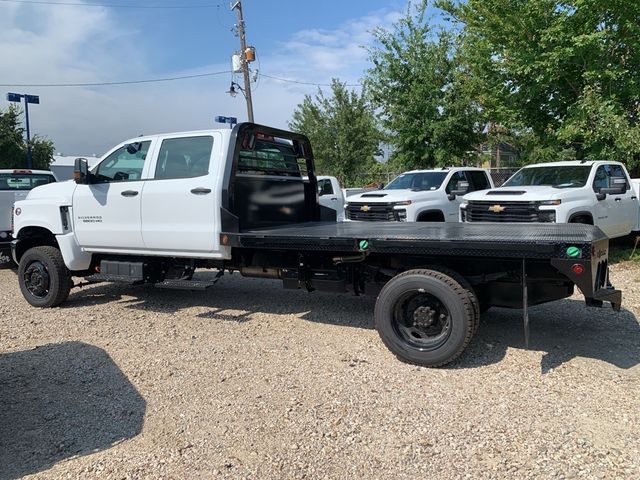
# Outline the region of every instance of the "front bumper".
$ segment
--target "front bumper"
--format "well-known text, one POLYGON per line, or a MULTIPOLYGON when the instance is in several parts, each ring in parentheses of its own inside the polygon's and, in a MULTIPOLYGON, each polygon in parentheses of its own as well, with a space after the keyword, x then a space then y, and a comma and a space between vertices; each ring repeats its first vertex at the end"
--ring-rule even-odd
POLYGON ((9 256, 11 252, 11 243, 13 239, 10 232, 0 232, 6 238, 0 238, 0 255, 3 256, 9 256))

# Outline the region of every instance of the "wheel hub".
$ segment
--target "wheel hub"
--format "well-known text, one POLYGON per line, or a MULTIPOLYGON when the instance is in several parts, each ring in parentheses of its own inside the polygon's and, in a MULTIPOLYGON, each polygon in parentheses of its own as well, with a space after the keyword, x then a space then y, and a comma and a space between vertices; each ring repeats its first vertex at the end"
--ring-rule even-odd
POLYGON ((41 297, 46 295, 49 289, 50 281, 49 275, 44 265, 39 262, 35 262, 27 267, 24 274, 25 284, 30 293, 37 297, 41 297))

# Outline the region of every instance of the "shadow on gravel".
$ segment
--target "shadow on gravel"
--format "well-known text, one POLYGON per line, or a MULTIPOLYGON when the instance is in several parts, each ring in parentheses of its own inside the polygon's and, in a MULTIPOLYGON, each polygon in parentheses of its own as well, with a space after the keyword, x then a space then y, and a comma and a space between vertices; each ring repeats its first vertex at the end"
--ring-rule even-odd
MULTIPOLYGON (((350 294, 335 294, 297 290, 284 290, 279 281, 244 278, 237 275, 225 276, 221 281, 206 291, 180 291, 157 289, 149 285, 130 286, 126 285, 100 284, 73 291, 68 301, 61 305, 62 309, 89 306, 95 306, 116 301, 130 309, 163 313, 175 313, 194 307, 203 307, 208 310, 196 316, 205 319, 239 322, 250 321, 256 313, 289 315, 298 313, 302 319, 309 321, 361 328, 373 328, 373 310, 376 298, 368 296, 354 296, 350 294)), ((214 275, 201 274, 198 278, 209 279, 214 275)))
MULTIPOLYGON (((117 301, 131 309, 165 313, 176 313, 192 307, 203 307, 208 310, 195 316, 205 319, 239 322, 250 321, 256 313, 295 315, 307 321, 359 328, 374 328, 373 317, 375 298, 365 296, 357 297, 347 294, 336 295, 298 290, 283 290, 278 281, 243 278, 235 275, 224 278, 207 292, 170 291, 155 289, 149 286, 96 285, 74 293, 61 308, 73 308, 117 301)), ((545 352, 540 369, 545 373, 576 357, 583 357, 601 360, 623 369, 629 369, 640 363, 640 328, 634 314, 627 310, 616 312, 609 308, 587 308, 582 300, 565 299, 545 305, 530 307, 530 350, 545 352)), ((493 308, 483 315, 478 333, 464 355, 449 368, 474 368, 499 363, 504 357, 508 348, 525 349, 521 310, 493 308)))
POLYGON ((118 442, 135 437, 142 429, 146 405, 144 400, 105 351, 79 341, 48 345, 31 350, 0 355, 0 479, 13 479, 45 470, 62 460, 106 449, 118 442))
MULTIPOLYGON (((582 301, 567 299, 530 308, 530 350, 545 352, 541 361, 541 370, 543 374, 577 357, 589 358, 603 361, 622 369, 630 369, 640 363, 640 326, 634 314, 627 310, 616 312, 609 308, 587 308, 582 301)), ((468 350, 459 361, 454 364, 453 368, 469 368, 499 363, 506 354, 507 348, 525 349, 521 310, 495 309, 490 310, 483 315, 478 333, 468 350)))

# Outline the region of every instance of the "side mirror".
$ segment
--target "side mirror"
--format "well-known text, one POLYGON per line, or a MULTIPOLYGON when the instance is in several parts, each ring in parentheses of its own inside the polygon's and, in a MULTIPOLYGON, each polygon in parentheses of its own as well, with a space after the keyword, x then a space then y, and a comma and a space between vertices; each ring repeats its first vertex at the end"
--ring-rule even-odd
POLYGON ((600 188, 596 194, 597 200, 604 200, 607 194, 612 195, 619 195, 625 193, 626 189, 627 181, 625 177, 610 177, 609 187, 604 187, 600 188))
POLYGON ((459 181, 456 190, 453 190, 449 193, 448 198, 451 202, 452 201, 457 197, 455 196, 460 196, 464 195, 468 192, 469 186, 469 182, 465 181, 459 181))
POLYGON ((77 184, 89 184, 89 174, 88 163, 85 158, 76 158, 74 164, 74 179, 77 184))

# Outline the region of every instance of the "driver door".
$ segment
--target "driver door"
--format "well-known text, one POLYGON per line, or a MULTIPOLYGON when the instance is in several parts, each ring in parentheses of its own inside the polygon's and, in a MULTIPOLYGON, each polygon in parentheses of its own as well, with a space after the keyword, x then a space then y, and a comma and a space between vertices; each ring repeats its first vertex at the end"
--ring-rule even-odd
POLYGON ((73 218, 75 235, 80 245, 88 250, 139 250, 144 249, 141 226, 141 195, 143 184, 143 179, 147 169, 154 141, 150 140, 142 141, 121 146, 107 156, 91 174, 92 183, 88 185, 77 185, 73 198, 73 218))

